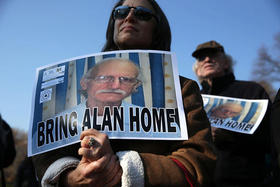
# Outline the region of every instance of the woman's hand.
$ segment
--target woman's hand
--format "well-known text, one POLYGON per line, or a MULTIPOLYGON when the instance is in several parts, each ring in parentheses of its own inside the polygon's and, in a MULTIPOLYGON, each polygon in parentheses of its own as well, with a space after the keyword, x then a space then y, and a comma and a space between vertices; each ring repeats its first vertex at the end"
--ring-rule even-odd
POLYGON ((90 161, 95 161, 102 157, 103 156, 108 154, 110 155, 114 155, 114 153, 111 147, 110 142, 107 135, 98 131, 94 129, 88 129, 90 130, 83 131, 80 138, 81 140, 81 147, 78 152, 79 154, 80 155, 84 157, 90 161), (91 142, 91 147, 90 144, 90 139, 92 139, 93 137, 94 142, 91 142))
POLYGON ((91 185, 96 186, 109 186, 113 186, 120 183, 122 174, 122 169, 119 162, 117 157, 114 153, 112 149, 107 135, 98 131, 94 129, 91 129, 86 131, 82 132, 80 139, 81 139, 81 147, 78 152, 82 157, 81 161, 75 170, 71 170, 66 172, 64 181, 65 186, 91 185), (91 147, 89 144, 91 137, 95 140, 91 143, 91 147))

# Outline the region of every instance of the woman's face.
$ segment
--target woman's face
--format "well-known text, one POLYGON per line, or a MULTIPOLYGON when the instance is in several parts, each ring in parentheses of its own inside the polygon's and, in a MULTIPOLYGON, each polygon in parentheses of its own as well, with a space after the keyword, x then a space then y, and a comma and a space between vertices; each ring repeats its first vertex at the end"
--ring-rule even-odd
MULTIPOLYGON (((133 13, 134 9, 132 8, 129 13, 125 18, 121 19, 117 19, 115 20, 114 31, 114 41, 116 45, 117 45, 119 49, 147 49, 151 48, 153 38, 153 34, 157 23, 155 18, 153 17, 149 20, 140 20, 135 17, 133 13)), ((136 7, 140 6, 149 9, 155 14, 154 10, 150 4, 147 0, 128 0, 124 1, 123 6, 136 7)))

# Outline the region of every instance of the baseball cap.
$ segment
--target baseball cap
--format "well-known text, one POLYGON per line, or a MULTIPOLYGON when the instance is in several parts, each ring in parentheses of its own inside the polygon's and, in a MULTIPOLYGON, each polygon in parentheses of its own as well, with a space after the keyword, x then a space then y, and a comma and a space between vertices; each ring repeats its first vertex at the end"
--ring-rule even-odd
POLYGON ((223 46, 217 42, 213 40, 206 42, 198 45, 196 49, 192 54, 192 56, 196 58, 202 53, 208 51, 218 52, 219 51, 223 53, 225 53, 224 50, 223 46))

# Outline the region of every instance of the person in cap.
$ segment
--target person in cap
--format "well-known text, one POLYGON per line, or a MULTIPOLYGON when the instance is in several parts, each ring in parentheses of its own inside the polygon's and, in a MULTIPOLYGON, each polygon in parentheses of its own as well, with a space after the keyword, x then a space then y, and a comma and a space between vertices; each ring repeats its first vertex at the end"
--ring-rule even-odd
MULTIPOLYGON (((193 67, 193 69, 201 83, 206 83, 210 86, 212 85, 212 79, 217 77, 221 77, 226 74, 230 74, 234 71, 232 69, 233 63, 232 58, 228 55, 226 54, 222 45, 215 41, 208 41, 210 42, 203 43, 197 46, 196 50, 192 53, 192 56, 196 58, 196 61, 193 67)), ((208 89, 211 87, 206 87, 208 89)))
POLYGON ((269 123, 271 103, 268 95, 262 86, 254 82, 236 80, 233 71, 233 61, 230 55, 226 54, 224 47, 216 41, 212 40, 198 45, 192 55, 196 60, 193 66, 193 69, 202 87, 201 93, 206 94, 247 99, 269 99, 269 104, 265 116, 255 133, 251 135, 243 134, 218 128, 216 129, 212 128, 212 134, 215 134, 214 143, 218 152, 218 156, 214 179, 216 186, 261 186, 267 184, 266 175, 266 156, 271 155, 272 147, 270 133, 270 123, 269 123))

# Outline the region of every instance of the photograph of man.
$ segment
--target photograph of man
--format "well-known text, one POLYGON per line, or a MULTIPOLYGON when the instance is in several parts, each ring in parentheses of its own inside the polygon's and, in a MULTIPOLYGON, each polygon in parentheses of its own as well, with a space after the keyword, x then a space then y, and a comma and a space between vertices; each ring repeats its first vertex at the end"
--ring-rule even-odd
MULTIPOLYGON (((227 102, 227 103, 222 104, 212 109, 210 116, 212 118, 219 118, 223 119, 232 118, 237 116, 240 115, 243 109, 243 108, 240 104, 231 102, 227 102)), ((215 127, 211 126, 211 131, 213 140, 216 140, 217 136, 217 127, 215 127)))
POLYGON ((231 102, 227 102, 227 103, 222 104, 212 109, 210 116, 216 118, 226 119, 227 118, 232 118, 240 115, 243 109, 243 108, 240 104, 231 102))
POLYGON ((133 106, 123 100, 134 92, 136 92, 138 87, 141 85, 140 74, 140 70, 138 66, 130 60, 118 58, 109 58, 103 60, 91 68, 82 78, 80 82, 82 90, 82 94, 86 97, 86 107, 90 108, 94 107, 98 107, 98 116, 103 114, 104 107, 110 107, 111 111, 114 106, 133 106))

